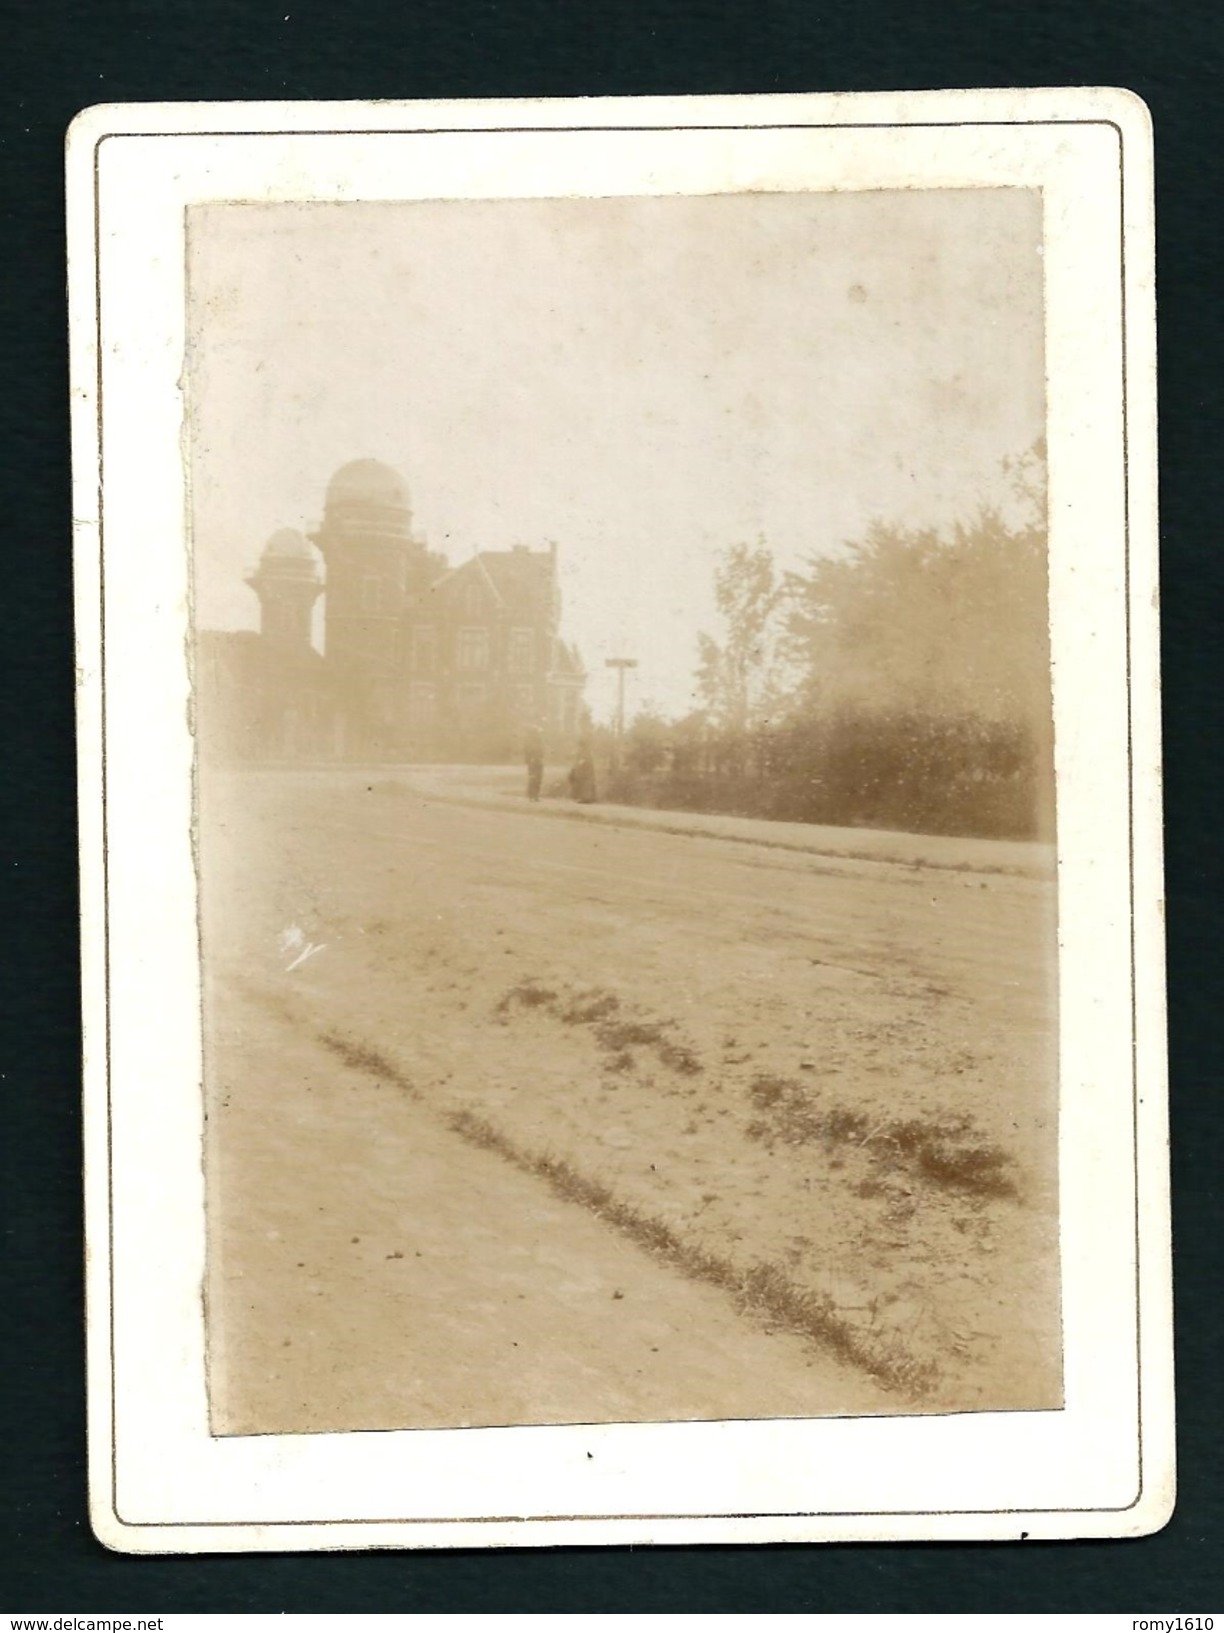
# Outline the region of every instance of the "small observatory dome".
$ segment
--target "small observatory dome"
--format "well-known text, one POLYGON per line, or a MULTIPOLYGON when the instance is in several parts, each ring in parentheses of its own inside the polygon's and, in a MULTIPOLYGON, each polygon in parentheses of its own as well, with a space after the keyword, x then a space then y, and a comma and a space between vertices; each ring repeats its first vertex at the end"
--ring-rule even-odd
POLYGON ((316 554, 304 535, 292 529, 285 528, 277 531, 269 538, 262 553, 262 558, 269 561, 292 560, 303 561, 314 564, 316 554))
POLYGON ((295 582, 318 583, 320 579, 319 561, 311 545, 301 533, 291 529, 279 529, 269 538, 261 554, 255 574, 247 580, 254 587, 271 582, 295 582))

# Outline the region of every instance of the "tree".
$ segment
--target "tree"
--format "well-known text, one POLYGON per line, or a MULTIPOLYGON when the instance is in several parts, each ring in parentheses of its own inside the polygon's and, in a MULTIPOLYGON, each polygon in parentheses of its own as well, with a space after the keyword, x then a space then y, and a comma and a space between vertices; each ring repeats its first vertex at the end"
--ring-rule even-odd
POLYGON ((625 760, 629 769, 637 774, 650 775, 667 761, 671 732, 668 722, 655 710, 647 706, 639 711, 628 730, 625 760))
POLYGON ((802 804, 805 778, 814 793, 807 809, 823 820, 866 822, 931 831, 1049 835, 1053 824, 1052 720, 1043 449, 1038 445, 1006 467, 1012 491, 1006 510, 982 506, 970 519, 946 529, 910 528, 878 522, 837 557, 817 559, 788 580, 787 652, 800 678, 789 717, 783 758, 793 797, 802 804))
POLYGON ((714 727, 741 734, 760 724, 777 706, 781 695, 780 642, 783 631, 781 611, 786 592, 768 548, 761 539, 754 547, 739 543, 722 554, 715 576, 715 599, 723 627, 721 641, 702 631, 699 636, 698 692, 714 727))
POLYGON ((985 722, 1048 732, 1051 711, 1046 538, 1037 498, 1045 492, 1037 449, 1012 466, 1015 496, 1026 512, 1020 523, 1008 523, 997 509, 983 508, 969 521, 944 532, 876 524, 841 557, 817 560, 789 581, 788 653, 802 675, 802 703, 806 710, 846 707, 897 710, 933 717, 975 717, 985 722))
POLYGON ((915 528, 878 521, 835 556, 812 559, 802 571, 780 575, 765 543, 737 545, 719 557, 714 584, 720 628, 699 636, 698 712, 671 728, 672 796, 694 806, 799 820, 1014 837, 1050 836, 1054 819, 1044 449, 1039 444, 1004 466, 1011 492, 998 509, 985 506, 953 526, 915 528))

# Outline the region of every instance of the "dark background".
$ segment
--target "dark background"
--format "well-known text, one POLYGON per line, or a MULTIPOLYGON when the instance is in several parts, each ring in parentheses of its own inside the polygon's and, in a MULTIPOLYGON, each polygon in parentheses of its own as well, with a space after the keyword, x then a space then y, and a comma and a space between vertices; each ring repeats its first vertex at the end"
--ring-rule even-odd
POLYGON ((150 1614, 180 1611, 1211 1611, 1221 1598, 1221 1295, 1216 1267, 1220 1149, 1217 813, 1224 791, 1218 742, 1221 576, 1221 100, 1224 16, 1214 4, 881 0, 731 0, 651 5, 609 0, 193 0, 6 0, 0 37, 0 193, 5 240, 0 261, 0 481, 3 757, 0 863, 8 941, 1 958, 4 1288, 0 1365, 5 1473, 0 1508, 0 1609, 150 1614), (1141 93, 1154 113, 1157 153, 1168 902, 1181 1477, 1178 1515, 1160 1536, 1128 1542, 735 1548, 141 1559, 110 1555, 91 1539, 85 1512, 70 542, 62 173, 62 134, 76 111, 97 101, 477 97, 859 90, 1117 84, 1141 93))

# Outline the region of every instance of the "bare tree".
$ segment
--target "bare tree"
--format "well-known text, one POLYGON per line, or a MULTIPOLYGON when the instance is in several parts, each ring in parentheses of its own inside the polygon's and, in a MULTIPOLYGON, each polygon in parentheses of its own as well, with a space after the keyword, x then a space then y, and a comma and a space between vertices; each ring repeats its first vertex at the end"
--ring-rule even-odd
POLYGON ((782 612, 786 591, 768 547, 761 540, 754 546, 739 543, 722 554, 715 576, 715 597, 722 624, 721 640, 705 632, 699 634, 698 692, 714 727, 734 733, 746 733, 761 724, 776 710, 782 694, 781 641, 784 632, 782 612))

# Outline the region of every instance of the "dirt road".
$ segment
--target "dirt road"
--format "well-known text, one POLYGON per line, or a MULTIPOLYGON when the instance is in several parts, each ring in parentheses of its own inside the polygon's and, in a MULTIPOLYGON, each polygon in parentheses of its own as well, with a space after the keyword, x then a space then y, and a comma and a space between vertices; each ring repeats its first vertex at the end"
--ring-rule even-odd
POLYGON ((801 1339, 743 1322, 715 1289, 688 1280, 490 1152, 472 1146, 375 1073, 343 1065, 334 1054, 239 997, 219 1064, 226 1138, 217 1156, 216 1185, 229 1200, 217 1237, 212 1362, 217 1430, 244 1433, 611 1420, 721 1419, 759 1415, 764 1378, 772 1416, 889 1410, 892 1402, 870 1378, 817 1352, 801 1339))
POLYGON ((484 806, 388 775, 212 772, 205 778, 202 829, 209 1121, 211 1364, 217 1427, 231 1431, 1050 1406, 1059 1401, 1052 881, 983 865, 980 845, 937 865, 786 850, 736 839, 550 819, 499 797, 484 806))

